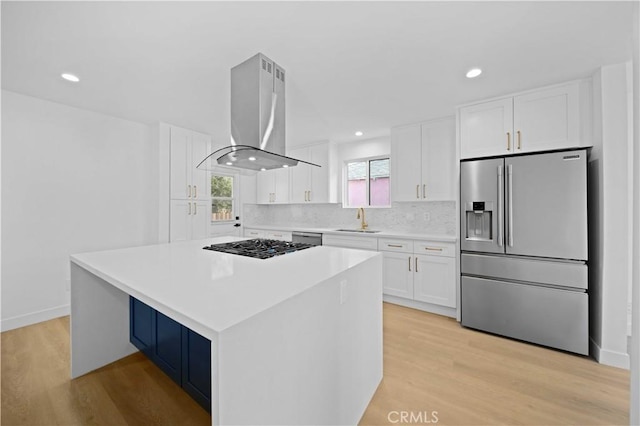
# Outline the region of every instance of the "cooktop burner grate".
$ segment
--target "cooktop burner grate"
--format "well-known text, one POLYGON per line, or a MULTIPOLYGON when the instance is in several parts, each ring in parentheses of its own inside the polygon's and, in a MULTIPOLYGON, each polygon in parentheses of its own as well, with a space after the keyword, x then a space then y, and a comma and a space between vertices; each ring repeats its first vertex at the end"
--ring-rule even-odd
POLYGON ((266 239, 252 239, 226 243, 213 244, 202 249, 262 259, 266 259, 309 248, 314 247, 310 244, 289 242, 285 241, 266 239))

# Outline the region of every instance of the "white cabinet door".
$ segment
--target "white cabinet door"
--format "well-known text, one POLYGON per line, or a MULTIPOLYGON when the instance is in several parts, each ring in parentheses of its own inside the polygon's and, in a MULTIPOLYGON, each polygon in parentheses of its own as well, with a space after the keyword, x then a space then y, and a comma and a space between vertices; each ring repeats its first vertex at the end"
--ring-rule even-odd
POLYGON ((198 239, 207 238, 209 235, 209 228, 211 221, 211 203, 207 200, 203 201, 192 201, 191 230, 190 239, 198 239))
POLYGON ((191 197, 191 171, 187 166, 190 161, 191 156, 190 151, 190 136, 188 131, 180 128, 171 127, 170 132, 170 189, 171 199, 186 199, 191 197))
MULTIPOLYGON (((290 202, 295 203, 303 203, 307 202, 308 196, 307 196, 310 185, 310 168, 313 167, 300 162, 299 164, 290 170, 290 202)), ((293 158, 309 161, 308 157, 309 153, 309 148, 296 148, 298 149, 293 149, 287 152, 287 155, 293 158)))
POLYGON ((410 253, 383 252, 383 290, 384 294, 392 295, 412 299, 414 295, 414 288, 413 257, 410 253))
POLYGON ((455 118, 450 118, 422 124, 421 130, 422 138, 422 181, 421 194, 424 200, 456 200, 454 187, 455 179, 454 173, 455 169, 455 146, 456 142, 455 127, 455 118))
POLYGON ((257 204, 267 204, 271 203, 274 191, 274 176, 272 171, 265 171, 256 173, 256 200, 257 204))
POLYGON ((265 238, 265 232, 261 230, 247 228, 247 229, 244 230, 244 235, 245 237, 254 239, 257 238, 265 238))
POLYGON ((292 240, 292 234, 291 232, 283 231, 266 231, 265 234, 265 238, 270 239, 282 241, 286 241, 291 242, 292 240))
POLYGON ((327 143, 323 144, 315 145, 309 148, 309 161, 322 167, 307 166, 310 170, 310 184, 308 196, 308 201, 314 203, 329 203, 329 147, 327 143))
POLYGON ((513 122, 513 98, 508 98, 482 103, 460 108, 460 130, 461 158, 469 158, 508 154, 514 152, 513 122))
POLYGON ((170 242, 189 240, 190 236, 191 216, 192 210, 191 202, 186 200, 171 200, 170 213, 170 233, 169 238, 170 242))
POLYGON ((391 178, 392 192, 391 197, 393 201, 413 201, 421 199, 422 190, 421 173, 422 168, 421 159, 421 126, 417 124, 392 129, 391 140, 391 178))
POLYGON ((415 260, 414 299, 420 301, 450 307, 456 307, 455 276, 455 258, 438 256, 420 255, 415 255, 415 260))
POLYGON ((289 168, 282 168, 280 169, 276 169, 268 172, 274 174, 274 194, 273 203, 289 203, 289 168))
POLYGON ((210 154, 210 141, 208 136, 193 132, 191 140, 191 159, 187 167, 191 170, 192 182, 192 199, 201 200, 207 200, 211 198, 210 190, 210 176, 209 171, 198 169, 196 167, 206 156, 210 154))
POLYGON ((580 146, 579 87, 578 82, 570 84, 538 91, 514 97, 513 105, 514 123, 513 127, 515 136, 514 143, 516 152, 530 152, 580 146))

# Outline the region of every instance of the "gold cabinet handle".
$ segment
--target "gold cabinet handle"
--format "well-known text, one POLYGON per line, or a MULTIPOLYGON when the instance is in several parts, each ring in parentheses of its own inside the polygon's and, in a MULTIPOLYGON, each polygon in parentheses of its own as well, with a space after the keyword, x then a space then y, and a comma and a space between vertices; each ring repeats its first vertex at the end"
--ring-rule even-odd
POLYGON ((194 213, 192 214, 197 215, 197 204, 195 203, 193 203, 194 213))
POLYGON ((191 198, 191 185, 188 185, 188 198, 191 198))
POLYGON ((423 188, 422 193, 423 198, 426 199, 426 184, 423 184, 423 188))
POLYGON ((506 133, 507 137, 507 150, 510 151, 511 147, 511 136, 510 132, 508 132, 506 133))
POLYGON ((402 248, 402 245, 392 244, 387 244, 388 247, 401 248, 402 248))
POLYGON ((520 150, 521 148, 521 133, 518 129, 517 134, 517 149, 520 150))
POLYGON ((189 215, 193 214, 191 212, 191 203, 188 203, 188 215, 189 215))
POLYGON ((411 256, 409 256, 408 259, 408 269, 411 273, 411 256))
POLYGON ((194 190, 194 198, 197 198, 197 186, 195 185, 193 186, 194 190))
POLYGON ((415 261, 415 272, 418 272, 418 259, 416 256, 415 261))
POLYGON ((311 190, 309 190, 308 193, 308 201, 311 202, 311 190))
POLYGON ((429 247, 425 247, 425 250, 430 251, 437 251, 441 252, 444 250, 441 248, 435 248, 429 247))
POLYGON ((419 193, 419 189, 420 185, 418 184, 416 187, 416 198, 419 199, 420 197, 419 193))

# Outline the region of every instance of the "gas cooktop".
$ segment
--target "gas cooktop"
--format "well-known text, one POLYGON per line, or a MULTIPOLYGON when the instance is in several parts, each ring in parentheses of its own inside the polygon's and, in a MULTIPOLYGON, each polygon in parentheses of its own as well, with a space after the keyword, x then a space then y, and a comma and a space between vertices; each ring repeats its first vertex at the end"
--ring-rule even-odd
POLYGON ((252 239, 226 243, 213 244, 209 246, 204 247, 205 250, 209 250, 251 257, 261 259, 266 259, 313 247, 311 244, 299 243, 267 239, 252 239))

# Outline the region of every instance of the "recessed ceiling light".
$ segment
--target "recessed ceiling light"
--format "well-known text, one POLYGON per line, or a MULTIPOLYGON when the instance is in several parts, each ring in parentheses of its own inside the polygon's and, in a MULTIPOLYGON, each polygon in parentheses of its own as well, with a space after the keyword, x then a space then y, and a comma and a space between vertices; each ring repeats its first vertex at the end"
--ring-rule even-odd
POLYGON ((260 171, 266 171, 266 168, 261 168, 260 171))
POLYGON ((68 73, 65 73, 61 74, 61 76, 62 78, 68 81, 75 82, 79 82, 80 80, 76 75, 68 73))
POLYGON ((482 70, 479 68, 472 68, 466 73, 466 77, 469 78, 474 78, 478 76, 482 73, 482 70))
POLYGON ((355 134, 357 136, 362 136, 363 134, 363 132, 361 131, 356 131, 355 134))
POLYGON ((231 166, 234 164, 231 162, 227 162, 226 165, 231 166))
POLYGON ((284 168, 288 168, 289 166, 286 164, 285 163, 282 167, 284 168))
POLYGON ((249 157, 248 160, 250 161, 254 161, 257 159, 254 157, 249 157))

